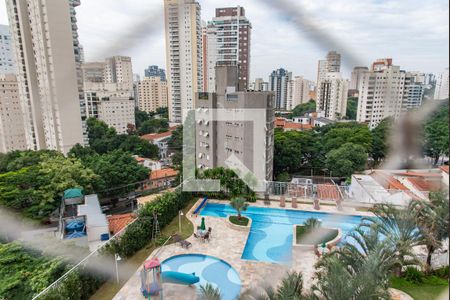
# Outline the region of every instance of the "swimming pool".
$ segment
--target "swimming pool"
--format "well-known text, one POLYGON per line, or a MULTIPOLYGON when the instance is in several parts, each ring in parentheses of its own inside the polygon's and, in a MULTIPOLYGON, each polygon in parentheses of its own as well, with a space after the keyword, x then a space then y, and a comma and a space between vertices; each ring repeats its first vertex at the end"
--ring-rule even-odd
MULTIPOLYGON (((320 219, 324 227, 341 228, 344 240, 347 233, 359 225, 362 217, 358 216, 354 216, 294 210, 271 208, 249 206, 247 210, 241 214, 252 219, 252 224, 250 232, 241 258, 243 259, 286 264, 290 263, 292 258, 293 228, 293 224, 302 224, 309 218, 313 218, 320 219)), ((220 217, 224 218, 230 215, 235 215, 236 211, 229 205, 213 203, 208 203, 201 212, 202 216, 220 217)))
POLYGON ((239 296, 241 287, 241 281, 238 273, 231 265, 224 261, 215 257, 198 254, 185 254, 171 257, 162 262, 162 271, 173 271, 192 274, 193 273, 200 278, 200 282, 196 284, 196 286, 205 285, 208 283, 220 289, 222 295, 222 299, 227 300, 234 300, 239 296))

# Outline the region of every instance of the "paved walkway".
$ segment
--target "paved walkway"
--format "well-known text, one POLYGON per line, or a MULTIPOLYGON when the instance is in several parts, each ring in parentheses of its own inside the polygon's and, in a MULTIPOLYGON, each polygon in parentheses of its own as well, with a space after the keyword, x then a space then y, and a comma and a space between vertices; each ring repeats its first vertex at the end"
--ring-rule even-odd
MULTIPOLYGON (((230 228, 225 218, 205 217, 207 226, 212 228, 212 237, 210 242, 203 243, 192 236, 187 240, 193 244, 189 249, 184 249, 177 244, 172 244, 167 246, 158 254, 158 258, 162 261, 175 255, 191 253, 203 254, 217 257, 224 260, 234 267, 240 276, 242 284, 241 292, 258 286, 271 285, 276 285, 289 269, 303 273, 305 287, 308 288, 312 283, 314 272, 314 266, 318 259, 312 251, 302 250, 294 247, 292 255, 293 259, 292 266, 286 266, 282 265, 241 259, 248 235, 248 231, 243 231, 230 228)), ((120 300, 142 299, 140 291, 140 268, 135 273, 117 294, 113 299, 120 300)), ((168 300, 191 299, 196 299, 196 292, 195 287, 189 287, 180 285, 164 284, 164 299, 168 300)), ((200 224, 200 217, 197 218, 192 216, 192 212, 197 206, 199 202, 196 203, 187 216, 196 226, 200 224)), ((337 213, 336 208, 329 206, 324 206, 321 211, 337 213)), ((312 205, 300 204, 298 209, 307 210, 313 210, 312 205)), ((260 206, 265 206, 261 200, 251 205, 260 206)), ((352 211, 351 214, 367 215, 367 213, 363 213, 352 211)), ((270 207, 279 207, 278 203, 273 203, 270 207)), ((153 257, 158 250, 157 248, 149 257, 153 257)))

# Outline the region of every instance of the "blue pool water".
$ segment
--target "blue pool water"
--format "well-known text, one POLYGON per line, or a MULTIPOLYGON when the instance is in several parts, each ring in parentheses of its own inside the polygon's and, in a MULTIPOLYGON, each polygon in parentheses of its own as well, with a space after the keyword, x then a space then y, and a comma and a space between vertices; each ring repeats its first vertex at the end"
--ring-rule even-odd
MULTIPOLYGON (((361 221, 361 216, 353 216, 314 212, 249 206, 247 210, 241 214, 252 219, 252 226, 242 255, 242 259, 287 264, 291 262, 291 257, 293 238, 293 225, 298 224, 303 224, 307 219, 312 218, 320 219, 324 227, 341 228, 343 235, 343 242, 347 233, 359 225, 361 221)), ((236 211, 229 205, 212 203, 208 203, 203 209, 200 215, 204 216, 219 217, 225 218, 230 215, 236 215, 236 211)))
POLYGON ((239 275, 234 268, 223 260, 210 256, 198 254, 185 254, 171 257, 162 262, 162 271, 173 271, 185 273, 195 273, 195 275, 200 277, 200 282, 196 284, 196 286, 205 285, 208 283, 220 289, 223 300, 234 300, 240 295, 241 283, 239 275))

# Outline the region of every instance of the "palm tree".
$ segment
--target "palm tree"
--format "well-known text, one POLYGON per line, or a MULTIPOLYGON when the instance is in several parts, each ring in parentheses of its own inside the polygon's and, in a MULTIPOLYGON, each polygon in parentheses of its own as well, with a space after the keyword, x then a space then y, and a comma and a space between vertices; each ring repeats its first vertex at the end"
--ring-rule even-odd
POLYGON ((243 211, 247 210, 248 206, 248 204, 245 199, 240 197, 236 197, 231 200, 230 204, 237 212, 239 221, 241 218, 241 211, 243 211))
POLYGON ((441 192, 431 192, 429 196, 429 202, 425 201, 415 201, 412 205, 416 219, 424 238, 424 243, 427 248, 427 258, 426 260, 427 270, 431 270, 431 263, 433 252, 442 247, 442 241, 448 238, 449 222, 449 199, 441 192))
POLYGON ((314 218, 308 218, 304 223, 304 227, 307 229, 311 230, 316 229, 320 227, 321 227, 321 223, 318 219, 314 218))
POLYGON ((267 286, 258 291, 256 290, 249 290, 245 292, 241 295, 240 300, 301 300, 316 299, 315 295, 309 294, 305 294, 303 290, 303 278, 301 273, 293 272, 289 272, 282 280, 277 288, 271 286, 267 286))
POLYGON ((199 294, 197 298, 199 300, 221 300, 222 298, 221 294, 219 289, 208 283, 205 285, 201 285, 200 288, 199 294))
POLYGON ((392 254, 394 259, 394 270, 397 276, 401 275, 402 266, 415 265, 419 264, 419 262, 413 248, 423 243, 422 233, 417 227, 416 219, 412 211, 412 205, 405 209, 398 209, 390 204, 376 204, 372 210, 376 217, 371 217, 363 218, 361 227, 372 230, 377 234, 377 238, 381 238, 384 249, 392 254))
POLYGON ((346 241, 340 249, 323 256, 316 266, 317 270, 316 275, 317 283, 313 285, 312 290, 320 294, 326 299, 333 300, 348 299, 352 300, 367 299, 387 299, 387 292, 389 285, 389 275, 392 269, 395 265, 395 258, 389 248, 385 248, 380 239, 378 232, 372 229, 366 230, 361 226, 349 234, 346 241))

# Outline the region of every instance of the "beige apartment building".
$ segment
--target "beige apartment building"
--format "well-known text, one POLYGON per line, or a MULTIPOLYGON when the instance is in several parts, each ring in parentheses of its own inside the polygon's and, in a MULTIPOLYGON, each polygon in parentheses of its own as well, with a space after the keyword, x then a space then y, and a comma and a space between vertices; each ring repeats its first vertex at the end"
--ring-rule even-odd
POLYGON ((63 1, 59 0, 26 0, 20 1, 8 0, 6 1, 13 44, 18 72, 18 82, 20 102, 23 109, 24 125, 27 148, 32 149, 52 149, 66 153, 77 143, 84 143, 82 124, 82 116, 83 94, 80 90, 81 88, 79 63, 81 58, 76 28, 75 7, 81 3, 76 0, 63 1))
POLYGON ((27 149, 27 145, 25 136, 24 123, 20 100, 17 80, 15 75, 11 74, 6 74, 4 75, 0 74, 0 153, 6 153, 15 150, 23 150, 27 149))
POLYGON ((263 178, 268 181, 272 180, 273 172, 273 162, 275 115, 275 101, 273 92, 265 92, 243 91, 239 90, 239 74, 237 66, 217 66, 216 71, 216 77, 217 93, 198 93, 196 111, 199 116, 196 120, 196 167, 201 170, 222 166, 228 167, 227 160, 235 157, 259 178, 263 178), (263 126, 255 126, 254 122, 243 120, 216 120, 212 117, 216 115, 215 109, 221 109, 231 113, 229 117, 237 116, 243 111, 249 119, 256 118, 262 121, 263 126))
POLYGON ((180 123, 184 121, 186 111, 195 108, 195 93, 202 91, 202 76, 203 72, 202 65, 202 45, 201 10, 200 5, 197 1, 191 0, 164 0, 165 18, 166 61, 167 76, 169 93, 168 98, 169 119, 173 122, 180 123))
POLYGON ((324 112, 324 117, 333 120, 338 120, 342 118, 346 115, 347 104, 348 86, 348 81, 342 77, 341 73, 337 72, 329 72, 321 79, 320 84, 319 92, 320 92, 317 96, 317 101, 316 112, 324 112))
POLYGON ((102 100, 98 104, 98 119, 103 121, 110 126, 116 129, 117 133, 122 134, 126 133, 129 125, 135 125, 134 107, 134 100, 127 97, 111 97, 102 100))
POLYGON ((138 97, 139 109, 146 112, 154 112, 159 108, 168 106, 168 92, 167 81, 163 81, 160 76, 152 76, 150 77, 145 77, 138 85, 138 97))
POLYGON ((312 82, 306 79, 302 76, 296 76, 288 82, 287 99, 287 110, 292 110, 298 105, 306 103, 310 100, 310 93, 312 82))

